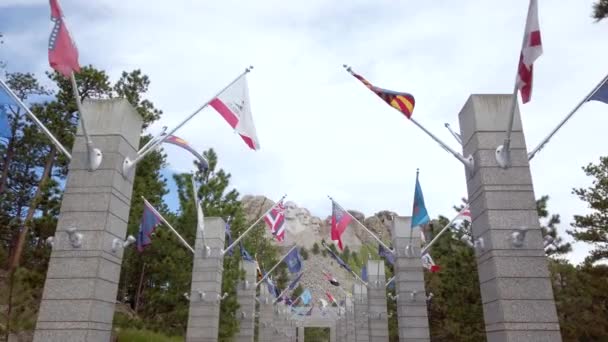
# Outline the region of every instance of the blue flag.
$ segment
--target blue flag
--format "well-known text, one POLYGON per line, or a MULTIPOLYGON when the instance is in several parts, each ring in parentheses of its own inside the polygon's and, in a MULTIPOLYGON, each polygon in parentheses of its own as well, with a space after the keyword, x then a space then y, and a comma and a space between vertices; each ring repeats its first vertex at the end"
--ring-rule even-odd
POLYGON ((305 305, 309 304, 312 299, 312 297, 311 293, 309 289, 305 289, 301 295, 300 296, 304 305, 305 305))
POLYGON ((303 275, 303 273, 301 273, 293 280, 292 280, 288 287, 290 291, 291 290, 294 290, 299 281, 303 275))
POLYGON ((367 265, 363 265, 362 269, 361 270, 361 278, 362 280, 367 282, 368 280, 368 278, 367 265))
POLYGON ((136 242, 137 249, 139 252, 143 252, 145 246, 151 244, 151 235, 155 229, 157 225, 161 223, 161 218, 157 215, 154 209, 149 205, 147 201, 144 201, 144 207, 142 217, 140 224, 136 242))
POLYGON ((430 219, 427 210, 425 206, 423 195, 420 184, 418 178, 418 173, 416 176, 416 181, 414 199, 412 218, 411 225, 412 228, 418 226, 429 223, 430 219))
POLYGON ((241 255, 243 260, 251 262, 255 261, 253 259, 246 249, 245 249, 243 244, 241 240, 240 243, 239 241, 241 255))
POLYGON ((337 255, 329 248, 328 249, 326 245, 323 241, 322 243, 323 245, 334 259, 335 259, 340 266, 347 270, 347 271, 352 273, 352 269, 337 255))
POLYGON ((593 100, 603 102, 608 104, 608 79, 606 80, 605 80, 603 84, 590 96, 588 101, 592 101, 593 100))
POLYGON ((7 107, 11 105, 16 106, 18 105, 9 94, 9 91, 5 87, 3 83, 0 83, 0 138, 11 139, 12 135, 10 127, 10 123, 8 117, 7 107))
POLYGON ((395 261, 395 258, 393 253, 385 248, 384 247, 382 244, 379 244, 378 247, 378 255, 386 259, 390 264, 394 265, 395 261))
POLYGON ((299 249, 298 248, 294 248, 286 257, 284 260, 287 265, 290 272, 293 273, 297 273, 301 271, 302 265, 299 253, 299 249))

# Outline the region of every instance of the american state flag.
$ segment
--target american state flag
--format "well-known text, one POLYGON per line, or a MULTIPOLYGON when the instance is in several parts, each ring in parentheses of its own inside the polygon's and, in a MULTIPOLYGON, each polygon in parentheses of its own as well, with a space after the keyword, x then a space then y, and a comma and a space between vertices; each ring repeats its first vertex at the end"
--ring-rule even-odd
POLYGON ((388 104, 403 113, 408 119, 411 118, 414 108, 415 104, 415 100, 414 96, 408 93, 404 92, 399 92, 391 90, 383 89, 373 85, 370 82, 360 75, 353 72, 352 71, 352 75, 360 81, 366 86, 373 92, 381 98, 388 104))
POLYGON ((284 240, 285 226, 285 209, 282 201, 281 201, 275 205, 275 206, 264 218, 264 220, 273 234, 280 243, 284 240))

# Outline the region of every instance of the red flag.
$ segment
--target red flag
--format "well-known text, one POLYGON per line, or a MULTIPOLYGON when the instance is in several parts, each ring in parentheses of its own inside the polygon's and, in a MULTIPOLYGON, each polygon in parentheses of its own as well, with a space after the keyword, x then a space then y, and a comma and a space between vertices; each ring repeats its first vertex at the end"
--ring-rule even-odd
POLYGON ((80 71, 80 68, 78 60, 78 51, 73 41, 65 24, 62 11, 57 0, 50 0, 51 14, 51 19, 54 24, 49 40, 49 50, 48 54, 50 66, 55 70, 67 78, 71 77, 71 73, 80 71))
POLYGON ((526 103, 530 101, 532 91, 533 75, 533 63, 543 52, 542 47, 538 16, 538 7, 537 0, 530 0, 528 13, 522 47, 519 62, 518 69, 517 86, 520 91, 522 99, 522 103, 526 103))
POLYGON ((344 211, 332 201, 332 210, 331 233, 331 238, 333 241, 337 241, 338 247, 343 251, 343 246, 341 238, 342 233, 345 231, 352 218, 349 214, 344 211))

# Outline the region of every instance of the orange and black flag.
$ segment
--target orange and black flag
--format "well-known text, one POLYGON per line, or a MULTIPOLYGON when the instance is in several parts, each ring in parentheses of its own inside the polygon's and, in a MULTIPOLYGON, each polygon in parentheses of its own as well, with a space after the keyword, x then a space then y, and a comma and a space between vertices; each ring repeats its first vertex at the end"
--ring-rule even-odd
POLYGON ((415 103, 414 96, 408 93, 404 92, 398 92, 377 87, 372 84, 363 77, 359 75, 352 71, 350 67, 346 69, 356 78, 381 98, 388 104, 404 114, 408 119, 411 118, 414 109, 415 103))

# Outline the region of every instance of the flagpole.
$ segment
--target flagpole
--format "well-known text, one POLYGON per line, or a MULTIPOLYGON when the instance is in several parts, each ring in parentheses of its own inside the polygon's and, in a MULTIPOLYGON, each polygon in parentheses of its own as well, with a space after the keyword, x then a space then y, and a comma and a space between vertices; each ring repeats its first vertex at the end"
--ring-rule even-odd
MULTIPOLYGON (((411 121, 428 135, 440 145, 445 150, 450 153, 465 165, 468 169, 472 170, 474 166, 472 156, 465 158, 459 153, 455 151, 425 128, 414 119, 410 116, 409 119, 411 121)), ((354 76, 354 73, 351 67, 345 64, 343 66, 350 74, 354 76)), ((394 109, 398 111, 402 114, 396 107, 390 106, 394 109)))
POLYGON ((394 255, 394 251, 390 248, 383 242, 373 233, 362 223, 345 209, 330 196, 326 196, 334 203, 350 216, 360 225, 375 239, 381 244, 388 250, 392 252, 394 255))
POLYGON ((224 254, 228 251, 232 249, 240 240, 244 238, 245 235, 249 233, 249 231, 253 229, 264 217, 282 201, 287 195, 285 194, 269 209, 261 216, 244 232, 229 246, 224 250, 221 250, 221 253, 224 254))
MULTIPOLYGON (((279 294, 278 298, 276 298, 273 302, 274 305, 278 300, 280 298, 289 290, 289 285, 279 294)), ((302 271, 302 275, 303 275, 305 271, 302 271)), ((299 277, 298 275, 296 278, 299 277)))
POLYGON ((158 139, 164 135, 165 135, 167 128, 167 126, 163 126, 161 133, 158 135, 149 140, 137 153, 139 154, 146 150, 148 147, 158 139))
POLYGON ((297 246, 297 244, 295 244, 287 253, 283 255, 281 259, 267 272, 266 273, 261 280, 257 282, 256 287, 260 285, 274 270, 275 268, 279 266, 279 265, 297 246))
POLYGON ((448 224, 444 226, 440 232, 422 249, 420 255, 424 255, 430 248, 446 230, 449 229, 452 224, 460 217, 463 212, 469 208, 469 204, 466 204, 459 212, 448 224))
POLYGON ((605 84, 608 80, 608 75, 606 75, 598 85, 574 107, 568 115, 559 123, 555 129, 532 150, 532 152, 528 153, 528 160, 531 160, 544 146, 553 136, 578 110, 584 103, 588 101, 591 96, 594 95, 597 90, 605 84))
POLYGON ((6 83, 0 79, 0 83, 7 92, 12 99, 18 104, 18 106, 22 108, 29 117, 43 132, 60 151, 71 161, 71 155, 61 143, 57 139, 46 127, 28 108, 21 100, 20 98, 16 96, 6 83))
POLYGON ((183 238, 172 226, 148 201, 142 196, 141 197, 144 201, 149 207, 162 221, 178 238, 182 243, 185 247, 186 247, 195 255, 195 251, 183 238))
POLYGON ((72 70, 70 78, 74 96, 76 103, 79 115, 83 135, 86 141, 87 152, 89 165, 89 171, 94 171, 98 168, 102 161, 103 156, 101 151, 93 146, 93 142, 88 134, 85 121, 85 117, 84 113, 82 109, 82 105, 74 72, 72 70))
MULTIPOLYGON (((352 275, 364 285, 367 287, 368 286, 367 282, 363 281, 351 268, 350 272, 352 275)), ((333 252, 326 244, 322 244, 324 248, 333 253, 333 252)), ((392 252, 392 250, 387 247, 385 248, 392 252)))
POLYGON ((253 66, 249 66, 248 68, 232 81, 227 85, 223 88, 214 96, 197 109, 189 116, 174 128, 170 131, 163 137, 151 144, 148 149, 139 154, 132 162, 129 158, 125 158, 123 166, 123 175, 127 175, 131 168, 135 165, 151 151, 165 140, 171 135, 185 124, 202 110, 206 107, 216 98, 220 95, 227 89, 235 83, 242 77, 248 73, 253 69, 253 66))
POLYGON ((396 276, 396 275, 392 277, 387 281, 386 285, 385 283, 385 288, 387 288, 391 282, 393 282, 396 276))
POLYGON ((192 184, 193 188, 193 196, 197 218, 197 230, 201 230, 201 237, 203 244, 203 246, 206 246, 205 242, 204 229, 204 217, 203 218, 199 218, 199 209, 203 216, 204 216, 204 213, 200 207, 200 204, 198 198, 198 193, 195 180, 194 173, 193 173, 191 177, 192 184), (199 223, 203 225, 199 225, 199 224, 199 223))

